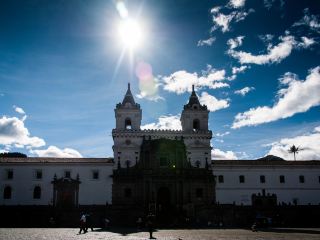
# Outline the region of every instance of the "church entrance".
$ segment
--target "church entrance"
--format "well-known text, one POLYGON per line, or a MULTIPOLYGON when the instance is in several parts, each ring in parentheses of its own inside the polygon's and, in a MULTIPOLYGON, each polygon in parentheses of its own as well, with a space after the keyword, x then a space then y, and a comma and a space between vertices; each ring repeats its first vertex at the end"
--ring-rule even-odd
POLYGON ((161 187, 158 189, 157 196, 157 214, 156 212, 158 223, 163 226, 167 226, 171 225, 174 218, 175 212, 174 206, 172 204, 171 200, 171 196, 170 189, 167 187, 161 187))
POLYGON ((157 204, 158 212, 165 212, 170 211, 171 201, 170 190, 166 187, 161 187, 158 189, 157 198, 157 204))
POLYGON ((79 188, 80 181, 78 179, 64 178, 59 179, 55 178, 52 182, 53 186, 53 205, 56 206, 64 208, 69 208, 76 207, 78 204, 79 188))

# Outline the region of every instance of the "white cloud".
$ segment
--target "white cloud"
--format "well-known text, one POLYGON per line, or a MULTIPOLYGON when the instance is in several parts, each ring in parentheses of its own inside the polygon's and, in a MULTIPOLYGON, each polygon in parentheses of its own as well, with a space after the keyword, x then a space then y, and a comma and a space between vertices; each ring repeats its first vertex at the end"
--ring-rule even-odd
POLYGON ((284 74, 284 78, 280 79, 280 83, 288 85, 287 88, 283 88, 278 91, 278 95, 279 99, 272 107, 265 106, 253 108, 246 112, 237 114, 233 123, 232 128, 240 128, 244 126, 248 126, 257 125, 274 121, 290 117, 297 113, 305 112, 309 110, 311 107, 320 105, 320 66, 319 66, 310 70, 308 75, 305 80, 297 80, 297 76, 291 73, 284 74))
POLYGON ((307 26, 311 29, 317 31, 319 31, 320 29, 320 25, 319 16, 310 14, 309 9, 307 8, 305 9, 304 10, 304 15, 302 19, 292 25, 295 26, 303 26, 303 25, 307 26))
POLYGON ((203 40, 199 40, 197 44, 197 46, 211 46, 216 39, 215 37, 210 37, 209 39, 203 40))
POLYGON ((176 115, 172 116, 163 116, 159 117, 158 122, 156 123, 144 124, 146 125, 141 126, 141 129, 145 130, 145 129, 170 130, 182 130, 182 128, 180 119, 180 115, 176 115))
POLYGON ((254 12, 253 8, 246 12, 247 11, 234 11, 229 14, 224 14, 220 12, 221 8, 222 7, 216 7, 211 9, 212 19, 214 25, 213 26, 211 30, 212 31, 214 31, 220 28, 222 32, 226 32, 230 30, 230 26, 231 22, 238 22, 244 20, 250 13, 254 12))
POLYGON ((14 105, 13 107, 14 109, 17 113, 25 115, 25 111, 20 107, 14 105))
POLYGON ((208 110, 212 112, 229 107, 229 103, 228 100, 225 99, 219 100, 213 96, 209 94, 206 92, 202 92, 201 96, 199 98, 200 103, 203 105, 203 104, 207 106, 208 110))
POLYGON ((234 49, 242 45, 244 37, 245 36, 238 36, 238 37, 231 39, 228 40, 227 43, 228 44, 230 49, 234 49))
MULTIPOLYGON (((269 11, 271 8, 277 0, 264 0, 264 5, 269 11)), ((280 8, 284 8, 283 7, 285 3, 284 0, 278 0, 279 6, 280 8)))
POLYGON ((245 5, 245 1, 247 0, 230 0, 228 4, 230 6, 234 8, 240 8, 244 6, 245 5))
POLYGON ((320 160, 320 125, 313 130, 315 131, 304 135, 291 138, 285 138, 271 144, 271 148, 268 153, 269 154, 277 156, 287 160, 294 160, 293 154, 288 152, 289 148, 293 145, 297 147, 302 148, 301 149, 296 156, 296 160, 320 160))
POLYGON ((230 151, 225 151, 225 152, 219 149, 213 149, 211 152, 211 156, 212 160, 237 160, 238 158, 234 152, 230 151))
POLYGON ((178 94, 181 94, 185 92, 192 92, 192 85, 195 85, 196 88, 199 89, 206 87, 213 89, 225 87, 230 87, 227 83, 221 81, 226 80, 225 74, 225 70, 219 70, 213 69, 209 65, 207 71, 203 71, 201 75, 195 72, 194 73, 190 73, 184 70, 178 71, 173 73, 169 76, 162 77, 163 83, 163 89, 170 92, 174 92, 178 94))
POLYGON ((245 87, 239 90, 237 90, 233 93, 243 96, 244 96, 251 91, 255 89, 254 87, 245 87))
POLYGON ((235 74, 244 72, 248 67, 249 66, 244 65, 243 66, 237 67, 232 67, 232 74, 235 74))
POLYGON ((146 99, 151 101, 158 102, 160 100, 165 100, 165 99, 157 94, 155 95, 151 95, 144 91, 139 92, 141 93, 135 95, 137 98, 142 99, 146 99))
POLYGON ((47 157, 64 158, 82 158, 82 155, 76 150, 69 148, 59 149, 58 147, 54 146, 50 146, 46 149, 42 150, 31 150, 30 152, 37 155, 39 157, 47 157))
POLYGON ((303 48, 307 48, 312 45, 316 43, 314 39, 303 36, 302 38, 301 36, 302 42, 299 43, 298 46, 303 48))
POLYGON ((278 63, 289 56, 293 49, 301 47, 306 48, 310 47, 315 41, 306 37, 302 37, 302 42, 296 41, 294 37, 289 35, 279 37, 280 43, 277 45, 273 46, 270 44, 267 49, 267 53, 258 55, 253 55, 252 53, 241 51, 235 51, 233 45, 228 44, 231 45, 227 53, 231 56, 236 59, 242 64, 258 64, 258 65, 274 63, 278 63))
POLYGON ((215 136, 220 137, 221 137, 231 134, 229 133, 231 132, 227 131, 223 133, 216 133, 215 136))
POLYGON ((27 128, 25 127, 24 122, 24 121, 19 119, 15 117, 9 117, 3 116, 0 120, 0 145, 10 145, 17 144, 18 146, 35 147, 40 147, 45 145, 45 141, 42 139, 38 137, 31 137, 29 132, 27 128))
POLYGON ((274 35, 270 34, 266 34, 264 35, 259 35, 259 37, 264 43, 268 43, 271 42, 274 37, 274 35))
POLYGON ((254 64, 260 64, 258 65, 264 64, 277 62, 277 63, 282 61, 282 60, 290 55, 293 48, 296 43, 293 36, 286 36, 281 38, 280 37, 281 41, 278 45, 274 46, 269 46, 268 48, 268 52, 265 54, 258 55, 254 55, 248 52, 240 51, 235 51, 234 49, 230 48, 228 52, 230 56, 235 57, 233 58, 238 59, 241 64, 249 63, 254 64))

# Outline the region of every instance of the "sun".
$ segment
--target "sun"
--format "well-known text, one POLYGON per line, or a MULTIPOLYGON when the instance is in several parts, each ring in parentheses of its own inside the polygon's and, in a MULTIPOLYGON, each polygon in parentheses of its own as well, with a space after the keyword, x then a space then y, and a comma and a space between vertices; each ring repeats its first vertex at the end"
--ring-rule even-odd
POLYGON ((128 48, 132 50, 138 47, 142 44, 143 36, 143 32, 141 26, 138 21, 137 21, 133 19, 125 19, 120 22, 119 27, 119 37, 124 47, 128 48))

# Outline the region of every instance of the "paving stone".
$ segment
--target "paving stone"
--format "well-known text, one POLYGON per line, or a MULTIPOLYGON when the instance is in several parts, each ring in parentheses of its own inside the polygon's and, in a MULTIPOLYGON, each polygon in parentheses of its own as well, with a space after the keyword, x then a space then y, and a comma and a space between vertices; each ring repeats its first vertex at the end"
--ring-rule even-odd
MULTIPOLYGON (((154 232, 154 237, 158 240, 218 240, 225 239, 248 240, 254 239, 255 240, 271 240, 276 239, 291 240, 305 239, 303 240, 315 239, 320 240, 320 229, 285 229, 267 229, 254 232, 244 229, 203 229, 159 230, 154 232)), ((98 240, 122 240, 126 239, 133 240, 144 240, 149 239, 149 233, 145 231, 137 232, 135 230, 125 229, 111 229, 108 231, 90 231, 85 234, 78 234, 79 229, 73 228, 0 228, 0 240, 23 240, 27 239, 36 240, 98 240)))

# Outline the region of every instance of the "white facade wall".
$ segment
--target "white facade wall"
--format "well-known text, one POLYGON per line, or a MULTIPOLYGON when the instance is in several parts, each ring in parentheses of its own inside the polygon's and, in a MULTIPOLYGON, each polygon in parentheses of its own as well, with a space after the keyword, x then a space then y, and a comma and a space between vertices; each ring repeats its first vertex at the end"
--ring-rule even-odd
POLYGON ((27 163, 3 164, 0 165, 0 189, 1 193, 0 198, 0 205, 48 205, 53 203, 53 185, 51 182, 56 173, 58 179, 59 178, 63 177, 66 170, 71 171, 71 178, 76 179, 78 173, 81 182, 79 186, 79 204, 82 205, 92 205, 90 204, 103 205, 107 203, 105 202, 111 203, 112 195, 112 178, 109 176, 112 175, 113 164, 71 163, 73 164, 67 163, 63 164, 59 163, 27 163), (5 186, 11 186, 12 190, 12 195, 11 199, 3 199, 3 193, 5 186), (35 186, 41 186, 41 199, 33 199, 33 191, 35 186), (10 180, 6 179, 6 170, 13 170, 14 177, 10 180), (42 179, 36 179, 35 174, 35 170, 42 170, 42 179), (99 170, 99 179, 95 180, 92 175, 93 170, 99 170))
POLYGON ((150 139, 159 139, 164 138, 173 140, 182 138, 186 146, 187 159, 190 160, 192 165, 195 166, 197 161, 200 161, 200 167, 205 168, 206 158, 209 165, 210 164, 211 158, 211 151, 210 140, 212 136, 211 131, 204 131, 194 132, 188 133, 183 131, 159 130, 120 130, 114 129, 112 133, 114 142, 113 148, 115 163, 114 167, 117 168, 118 164, 118 159, 120 158, 121 167, 126 167, 126 161, 130 161, 130 166, 135 165, 136 157, 138 162, 140 158, 140 152, 141 146, 143 142, 143 138, 150 139))
POLYGON ((278 203, 282 203, 291 204, 296 201, 298 205, 305 205, 309 204, 316 205, 320 204, 320 165, 294 165, 294 162, 292 165, 282 166, 281 165, 259 166, 254 165, 248 166, 236 166, 233 164, 226 164, 222 166, 218 165, 213 167, 213 173, 216 177, 216 201, 222 204, 230 204, 234 203, 238 205, 251 205, 251 198, 252 194, 262 194, 263 188, 267 194, 276 194, 278 203), (241 175, 245 176, 245 183, 239 183, 239 176, 241 175), (260 183, 260 176, 265 175, 265 183, 260 183), (280 175, 282 175, 286 178, 284 183, 280 183, 280 175), (223 183, 219 182, 218 175, 222 175, 224 179, 223 183), (302 184, 299 180, 299 176, 304 176, 305 181, 302 184))

